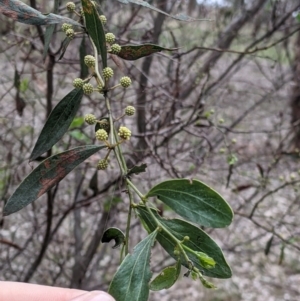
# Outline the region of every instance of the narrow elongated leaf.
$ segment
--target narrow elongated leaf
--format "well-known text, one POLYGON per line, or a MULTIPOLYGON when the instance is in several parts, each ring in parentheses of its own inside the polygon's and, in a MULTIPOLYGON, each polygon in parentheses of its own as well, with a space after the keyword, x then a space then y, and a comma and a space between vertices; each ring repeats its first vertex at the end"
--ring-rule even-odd
POLYGON ((6 203, 4 209, 4 215, 8 215, 18 211, 37 199, 63 179, 66 175, 82 162, 101 149, 106 147, 102 146, 87 145, 74 148, 64 152, 51 156, 42 162, 26 177, 6 203))
POLYGON ((49 25, 46 29, 45 34, 45 41, 43 53, 43 58, 44 60, 47 55, 47 54, 49 47, 53 34, 55 28, 55 24, 51 24, 53 25, 49 25))
POLYGON ((14 81, 14 86, 16 89, 16 94, 15 99, 16 109, 20 117, 21 116, 23 115, 23 111, 26 105, 25 101, 24 100, 20 95, 21 90, 22 92, 21 86, 20 75, 16 67, 15 66, 14 81))
POLYGON ((158 291, 163 289, 167 289, 171 287, 177 280, 180 274, 181 267, 181 263, 179 259, 176 264, 175 266, 170 266, 163 269, 158 276, 151 281, 150 285, 150 289, 154 291, 158 291))
POLYGON ((194 21, 209 21, 209 19, 196 19, 191 17, 184 14, 171 15, 151 5, 147 2, 142 0, 116 0, 119 1, 121 3, 126 4, 130 3, 143 6, 150 9, 168 16, 172 18, 177 20, 189 22, 194 21))
POLYGON ((88 76, 89 72, 87 65, 84 62, 84 58, 87 54, 86 49, 86 43, 85 36, 83 36, 82 41, 79 48, 80 60, 80 78, 84 79, 85 78, 88 76))
POLYGON ((19 91, 20 89, 20 75, 17 69, 18 68, 15 68, 14 79, 14 87, 17 88, 15 89, 19 91))
POLYGON ((121 46, 121 51, 117 54, 116 55, 123 59, 128 60, 136 60, 143 57, 150 55, 154 53, 164 51, 162 50, 173 51, 177 50, 177 48, 165 48, 158 45, 152 44, 144 44, 142 45, 129 45, 121 46))
POLYGON ((233 211, 226 201, 214 190, 205 184, 197 180, 179 179, 175 179, 162 182, 155 186, 148 192, 147 197, 155 196, 175 211, 176 213, 192 222, 208 227, 219 228, 228 226, 232 222, 233 216, 233 211))
POLYGON ((112 248, 116 248, 123 244, 125 240, 125 236, 123 232, 120 229, 113 227, 106 230, 105 231, 102 237, 101 242, 103 243, 107 243, 111 241, 111 240, 115 240, 115 244, 112 248))
POLYGON ((67 37, 63 40, 62 45, 60 51, 61 52, 59 57, 58 60, 61 60, 63 57, 66 51, 68 46, 69 46, 71 39, 68 37, 67 37))
POLYGON ((98 2, 97 4, 95 0, 94 2, 96 5, 95 6, 99 15, 104 15, 103 10, 101 8, 101 1, 103 0, 98 0, 98 2))
MULTIPOLYGON (((195 252, 186 251, 189 258, 195 267, 199 269, 204 275, 216 278, 230 278, 232 275, 231 270, 225 259, 221 249, 211 237, 199 228, 183 220, 177 219, 169 219, 167 220, 159 216, 155 210, 151 210, 155 216, 177 239, 182 240, 186 235, 190 239, 183 244, 195 252), (203 267, 196 252, 202 252, 213 258, 216 264, 214 268, 207 268, 203 267)), ((168 253, 172 257, 177 261, 177 258, 174 254, 176 243, 164 232, 162 231, 157 234, 157 240, 168 253)), ((143 206, 139 206, 136 210, 143 221, 143 225, 146 225, 146 230, 150 232, 156 228, 156 224, 153 218, 143 206)), ((188 268, 188 266, 185 259, 181 255, 181 264, 188 268)))
MULTIPOLYGON (((50 24, 52 25, 47 26, 45 34, 45 41, 43 53, 43 59, 45 59, 48 51, 53 34, 55 28, 55 24, 50 24)), ((55 0, 54 3, 53 13, 55 14, 58 13, 59 9, 59 0, 55 0)))
POLYGON ((128 254, 123 261, 121 265, 114 276, 109 288, 109 293, 118 301, 147 301, 149 294, 149 288, 148 284, 151 278, 152 274, 150 270, 150 260, 151 248, 155 240, 157 233, 155 229, 152 233, 138 244, 135 247, 132 255, 128 254))
POLYGON ((269 253, 272 246, 273 238, 274 240, 274 235, 272 235, 268 241, 266 245, 265 250, 264 252, 267 257, 269 253))
POLYGON ((107 67, 107 54, 106 41, 103 27, 96 9, 93 3, 89 0, 81 0, 82 5, 84 13, 86 28, 88 33, 92 39, 97 49, 99 54, 101 54, 103 68, 107 67))
POLYGON ((13 19, 19 22, 32 25, 46 25, 62 23, 66 23, 82 27, 81 24, 69 18, 54 14, 51 13, 46 15, 35 9, 27 5, 23 2, 19 0, 7 0, 3 1, 0 1, 0 12, 8 17, 13 19))
POLYGON ((68 129, 74 118, 79 108, 83 94, 82 89, 74 89, 61 100, 56 106, 51 113, 46 122, 41 132, 33 150, 30 156, 30 161, 35 159, 47 151, 57 142, 58 142, 68 129))

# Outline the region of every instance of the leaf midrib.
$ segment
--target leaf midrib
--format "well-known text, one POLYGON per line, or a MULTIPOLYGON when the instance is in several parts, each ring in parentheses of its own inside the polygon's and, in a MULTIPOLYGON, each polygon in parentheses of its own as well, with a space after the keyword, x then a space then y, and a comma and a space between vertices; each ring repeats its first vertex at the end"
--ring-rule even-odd
MULTIPOLYGON (((187 196, 191 196, 196 199, 205 204, 209 207, 220 213, 224 216, 229 217, 229 215, 225 214, 221 211, 215 208, 213 205, 201 200, 201 199, 193 195, 186 192, 169 189, 165 189, 161 188, 159 189, 155 189, 154 192, 156 194, 152 195, 151 194, 148 196, 157 196, 156 192, 163 191, 167 191, 179 193, 189 195, 187 196)), ((180 206, 184 207, 186 210, 190 210, 190 208, 185 206, 184 204, 180 203, 180 206)), ((173 199, 169 197, 164 194, 163 195, 163 196, 169 200, 173 200, 174 202, 174 199, 173 199)), ((194 212, 198 217, 200 215, 196 213, 198 212, 194 210, 192 210, 190 211, 194 212)), ((206 218, 207 220, 211 220, 215 221, 213 218, 207 217, 206 218)), ((175 200, 175 202, 177 203, 180 201, 175 200)), ((162 195, 162 194, 157 193, 160 195, 162 195)))

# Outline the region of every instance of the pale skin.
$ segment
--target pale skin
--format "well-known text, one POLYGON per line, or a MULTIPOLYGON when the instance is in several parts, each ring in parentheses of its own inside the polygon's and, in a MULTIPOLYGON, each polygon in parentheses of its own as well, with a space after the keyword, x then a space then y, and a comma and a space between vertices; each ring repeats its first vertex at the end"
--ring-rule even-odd
POLYGON ((111 296, 104 292, 100 291, 95 291, 89 292, 81 290, 53 287, 44 286, 40 285, 23 283, 13 282, 0 281, 0 301, 115 301, 111 296))

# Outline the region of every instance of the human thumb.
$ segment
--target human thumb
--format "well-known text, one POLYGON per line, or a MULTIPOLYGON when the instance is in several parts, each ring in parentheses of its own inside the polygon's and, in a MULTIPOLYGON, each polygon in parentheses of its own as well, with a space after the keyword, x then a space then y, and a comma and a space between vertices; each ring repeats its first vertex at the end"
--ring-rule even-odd
POLYGON ((91 291, 93 292, 88 292, 76 297, 76 298, 71 299, 68 301, 115 301, 115 299, 108 294, 104 292, 100 291, 91 291))

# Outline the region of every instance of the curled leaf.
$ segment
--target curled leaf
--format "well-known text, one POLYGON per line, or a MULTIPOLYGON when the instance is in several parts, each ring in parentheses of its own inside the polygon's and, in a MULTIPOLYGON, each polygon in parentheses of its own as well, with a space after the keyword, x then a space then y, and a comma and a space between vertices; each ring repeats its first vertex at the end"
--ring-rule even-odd
POLYGON ((111 241, 111 240, 115 240, 115 244, 113 247, 113 248, 117 248, 118 247, 122 244, 124 243, 125 237, 124 233, 119 229, 117 228, 111 227, 113 228, 110 228, 105 231, 101 240, 102 243, 107 243, 111 241))
POLYGON ((128 171, 127 176, 129 176, 133 174, 138 174, 146 171, 147 166, 148 165, 144 163, 139 166, 135 166, 128 171))
POLYGON ((121 51, 118 53, 116 55, 123 59, 128 60, 136 60, 143 57, 150 55, 154 53, 164 51, 162 50, 170 51, 174 51, 178 49, 176 48, 168 48, 162 47, 158 45, 152 44, 144 44, 140 45, 127 45, 121 46, 121 51))

